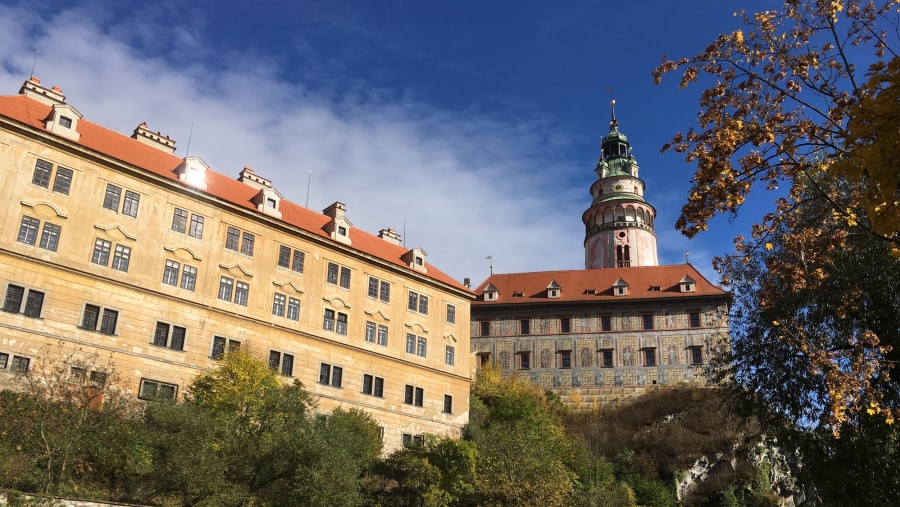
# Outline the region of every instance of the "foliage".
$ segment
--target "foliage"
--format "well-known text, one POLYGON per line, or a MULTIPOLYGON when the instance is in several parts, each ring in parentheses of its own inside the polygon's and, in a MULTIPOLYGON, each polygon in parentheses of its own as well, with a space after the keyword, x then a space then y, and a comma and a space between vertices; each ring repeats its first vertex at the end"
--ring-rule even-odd
POLYGON ((865 304, 857 300, 873 295, 845 274, 853 264, 871 268, 874 243, 881 243, 896 256, 900 255, 900 199, 896 162, 899 158, 897 82, 900 60, 892 47, 897 45, 898 0, 788 0, 778 9, 742 16, 746 29, 721 35, 702 52, 690 58, 663 60, 653 74, 657 83, 665 73, 680 71, 682 88, 703 78, 708 87, 700 95, 699 129, 677 134, 664 148, 683 153, 696 167, 691 192, 675 227, 690 237, 707 228, 708 221, 719 212, 736 213, 753 187, 763 185, 771 191, 781 186, 773 211, 754 226, 750 240, 738 237, 736 254, 717 261, 717 268, 736 294, 753 293, 736 306, 748 309, 734 324, 755 326, 745 334, 759 339, 771 348, 755 347, 756 356, 734 357, 747 366, 735 380, 758 379, 749 391, 774 404, 775 413, 800 415, 799 422, 828 425, 835 433, 853 415, 872 410, 883 415, 887 423, 899 415, 889 398, 897 372, 890 354, 896 344, 896 319, 888 327, 864 318, 847 318, 865 304), (775 386, 775 378, 787 383, 782 393, 775 386), (830 301, 821 305, 813 295, 825 295, 830 301), (766 319, 753 322, 751 315, 766 319))
POLYGON ((478 449, 476 468, 475 490, 469 502, 480 505, 568 505, 576 483, 574 442, 567 435, 559 417, 560 406, 550 401, 538 387, 528 381, 514 377, 502 378, 489 368, 480 371, 473 389, 473 396, 478 396, 483 404, 474 404, 469 408, 473 413, 472 420, 465 430, 465 438, 475 443, 478 449))
POLYGON ((125 395, 113 387, 117 372, 96 354, 60 347, 43 349, 34 367, 16 379, 21 391, 17 393, 4 392, 0 400, 0 433, 4 438, 0 450, 0 476, 4 484, 42 493, 83 495, 90 488, 99 489, 109 495, 119 495, 126 485, 125 476, 147 466, 134 439, 133 415, 135 406, 125 395))

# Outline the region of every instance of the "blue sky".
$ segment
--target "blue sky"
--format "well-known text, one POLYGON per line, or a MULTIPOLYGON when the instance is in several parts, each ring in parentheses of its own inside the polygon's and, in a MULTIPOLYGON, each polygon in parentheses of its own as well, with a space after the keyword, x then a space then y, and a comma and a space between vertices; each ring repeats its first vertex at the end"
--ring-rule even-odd
POLYGON ((269 179, 287 199, 305 205, 319 211, 338 199, 346 204, 353 225, 374 233, 387 226, 404 233, 406 246, 424 248, 433 264, 460 280, 468 276, 475 285, 488 275, 491 255, 495 273, 584 268, 582 212, 588 207, 600 140, 608 132, 610 99, 615 99, 620 130, 628 136, 647 186, 646 197, 656 208, 660 263, 682 263, 688 250, 691 262, 715 282, 710 258, 730 251, 733 237, 764 213, 754 204, 771 202, 765 195, 734 220, 715 219, 708 232, 689 242, 673 229, 693 171, 678 154, 658 152, 674 133, 695 124, 699 89, 679 90, 674 76, 655 87, 649 74, 664 53, 674 57, 696 54, 720 33, 739 29, 736 3, 719 0, 608 2, 373 1, 195 2, 9 2, 0 4, 0 94, 15 94, 37 58, 35 73, 45 85, 59 85, 68 99, 87 119, 128 135, 141 122, 176 139, 179 155, 201 156, 216 171, 235 176, 245 165, 269 179))

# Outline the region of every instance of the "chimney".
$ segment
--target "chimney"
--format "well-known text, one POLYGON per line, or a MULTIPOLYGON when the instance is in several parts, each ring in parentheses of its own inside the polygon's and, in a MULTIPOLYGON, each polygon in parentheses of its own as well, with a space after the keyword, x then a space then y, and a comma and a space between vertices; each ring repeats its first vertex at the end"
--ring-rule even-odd
POLYGON ((463 285, 467 288, 471 289, 471 281, 469 277, 465 277, 463 280, 463 285))
POLYGON ((391 228, 386 228, 379 231, 378 237, 393 244, 397 245, 401 245, 402 243, 400 234, 391 228))
POLYGON ((61 104, 65 104, 65 97, 61 92, 62 90, 57 86, 53 86, 51 90, 41 86, 39 78, 32 76, 25 81, 19 91, 19 94, 32 98, 44 104, 51 106, 61 104))
POLYGON ((163 135, 159 132, 153 132, 148 129, 146 122, 143 122, 135 128, 131 137, 131 138, 161 150, 167 153, 174 153, 175 149, 175 141, 168 137, 163 135))

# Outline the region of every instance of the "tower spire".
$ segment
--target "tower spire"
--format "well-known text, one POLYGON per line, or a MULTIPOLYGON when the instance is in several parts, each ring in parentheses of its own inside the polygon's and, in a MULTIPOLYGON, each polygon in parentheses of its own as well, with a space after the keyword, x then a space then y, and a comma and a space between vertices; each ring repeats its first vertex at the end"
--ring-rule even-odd
POLYGON ((581 217, 586 228, 585 247, 585 268, 590 269, 658 265, 656 236, 654 231, 655 209, 644 198, 644 182, 638 178, 638 165, 632 153, 628 138, 618 130, 619 124, 615 114, 615 100, 610 100, 610 131, 601 141, 601 155, 595 170, 598 179, 589 188, 594 201, 581 217))

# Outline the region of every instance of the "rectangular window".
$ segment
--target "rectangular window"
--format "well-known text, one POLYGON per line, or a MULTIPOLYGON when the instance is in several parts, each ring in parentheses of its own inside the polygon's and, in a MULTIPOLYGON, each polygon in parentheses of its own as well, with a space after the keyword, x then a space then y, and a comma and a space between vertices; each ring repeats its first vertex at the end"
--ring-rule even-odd
POLYGON ((298 250, 294 250, 292 258, 291 269, 296 272, 302 273, 304 269, 305 257, 304 252, 298 250))
POLYGON ((188 231, 189 236, 199 239, 202 239, 204 224, 204 217, 196 214, 192 214, 190 223, 190 227, 188 231))
POLYGON ((390 302, 390 283, 386 281, 370 276, 368 282, 368 296, 384 302, 390 302))
POLYGON ((300 300, 295 298, 288 298, 287 318, 291 320, 297 321, 299 320, 300 300))
POLYGON ((178 385, 147 379, 141 379, 138 398, 151 401, 166 400, 175 400, 177 395, 178 385))
POLYGON ((7 367, 9 359, 9 354, 5 353, 0 353, 0 369, 4 369, 7 367))
POLYGON ((609 368, 614 366, 613 361, 613 350, 601 350, 602 363, 602 367, 609 368))
POLYGON ((273 370, 279 372, 283 375, 288 376, 292 376, 293 368, 293 362, 294 358, 293 355, 279 352, 280 351, 271 350, 269 354, 269 367, 273 370))
POLYGON ((220 283, 218 293, 218 299, 227 301, 231 301, 233 292, 234 280, 223 275, 220 279, 220 283))
POLYGON ((383 388, 384 380, 383 378, 367 374, 363 374, 362 393, 373 396, 383 398, 383 388))
POLYGON ((45 293, 29 289, 24 309, 22 313, 29 317, 39 318, 41 314, 44 297, 45 293))
POLYGON ((650 330, 654 329, 654 325, 653 316, 652 314, 644 314, 643 316, 642 314, 643 328, 645 330, 650 330))
POLYGON ((173 215, 173 219, 171 229, 176 232, 183 233, 187 230, 188 212, 185 210, 179 208, 175 208, 173 215))
POLYGON ((424 392, 423 388, 417 387, 410 385, 406 385, 404 393, 404 403, 421 407, 424 405, 424 392))
POLYGON ((162 283, 170 285, 175 286, 177 285, 180 268, 180 264, 176 261, 170 260, 166 260, 163 274, 162 283))
POLYGON ((338 265, 334 263, 328 263, 327 268, 327 274, 326 279, 327 283, 332 284, 337 284, 338 276, 338 265))
POLYGON ((415 335, 408 333, 406 339, 406 353, 411 354, 415 354, 415 335))
POLYGON ((59 238, 61 231, 61 227, 57 225, 45 222, 40 240, 39 247, 45 249, 52 251, 56 251, 58 246, 59 238))
POLYGON ((612 330, 612 316, 600 316, 601 327, 601 331, 608 332, 612 330))
POLYGON ((24 216, 21 223, 17 241, 31 245, 35 245, 38 229, 41 221, 32 217, 24 216))
POLYGON ((253 256, 254 247, 255 241, 255 235, 247 232, 243 232, 241 246, 241 253, 249 256, 253 256))
POLYGON ((103 334, 114 335, 116 330, 118 311, 104 308, 98 331, 103 334))
POLYGON ((448 414, 452 414, 452 396, 450 395, 446 395, 445 393, 443 400, 443 413, 448 414))
POLYGON ((699 347, 693 347, 690 349, 691 355, 691 365, 699 365, 703 363, 703 358, 702 349, 699 347))
POLYGON ((130 258, 131 248, 121 245, 116 245, 112 263, 112 269, 127 272, 128 270, 130 258))
POLYGON ((700 314, 699 312, 689 312, 689 324, 691 328, 697 328, 701 327, 700 314))
POLYGON ((418 337, 417 342, 417 347, 416 354, 421 357, 427 357, 427 339, 423 337, 418 337))
POLYGON ((560 321, 560 332, 563 333, 569 333, 570 331, 570 319, 566 317, 567 318, 561 318, 560 321))
POLYGON ((239 305, 246 306, 248 305, 249 291, 249 284, 242 282, 238 281, 235 286, 234 303, 239 305))
POLYGON ((456 324, 456 306, 451 304, 447 304, 446 321, 449 324, 456 324))
POLYGON ((15 313, 19 313, 24 300, 25 288, 20 286, 10 284, 7 289, 4 301, 3 310, 7 312, 15 313))
POLYGON ((107 266, 109 261, 109 257, 112 245, 111 242, 97 238, 94 247, 91 259, 91 262, 100 265, 107 266))
POLYGON ((365 341, 371 343, 375 343, 376 337, 376 333, 377 327, 375 323, 367 320, 366 324, 365 337, 365 341))
POLYGON ((69 194, 72 180, 73 178, 73 170, 57 166, 57 172, 53 186, 53 191, 67 195, 69 194))
POLYGON ((196 280, 197 272, 197 268, 195 267, 185 265, 183 269, 180 288, 192 291, 194 291, 196 280))
POLYGON ((186 328, 179 326, 175 326, 162 322, 157 322, 152 344, 161 347, 167 347, 176 350, 184 350, 186 334, 186 328))
POLYGON ((30 364, 30 358, 19 356, 14 355, 10 366, 10 370, 14 373, 19 374, 24 374, 28 372, 30 364))
POLYGON ((408 309, 424 315, 428 315, 428 296, 413 291, 409 291, 408 309))
POLYGON ((339 334, 346 335, 348 331, 348 318, 347 314, 338 312, 335 331, 339 334))
POLYGON ((522 319, 524 320, 520 320, 520 334, 525 335, 531 334, 530 333, 530 320, 526 319, 522 319))
POLYGON ((378 327, 377 344, 381 346, 387 346, 388 340, 388 330, 387 326, 383 325, 379 325, 378 327))
POLYGON ((240 232, 238 229, 228 226, 226 234, 225 248, 229 250, 238 251, 239 245, 240 236, 240 232))
POLYGON ((99 319, 101 308, 98 306, 90 304, 86 304, 84 308, 81 325, 81 329, 96 330, 99 319))
POLYGON ((481 321, 480 324, 480 336, 489 336, 490 334, 490 322, 488 321, 481 321))
POLYGON ((645 362, 645 366, 656 366, 656 353, 655 349, 645 349, 644 352, 645 362))
POLYGON ((455 348, 450 345, 445 345, 445 364, 447 365, 454 366, 455 362, 455 348))
POLYGON ((119 200, 120 200, 122 189, 115 185, 111 184, 107 184, 103 203, 103 207, 114 211, 118 211, 119 200))
POLYGON ((324 312, 323 329, 333 331, 335 326, 335 314, 334 310, 329 309, 325 309, 324 312))
POLYGON ((328 385, 339 388, 342 387, 342 367, 334 366, 323 362, 320 366, 319 383, 323 385, 328 385))
POLYGON ((97 331, 104 334, 111 335, 115 334, 118 316, 118 311, 91 304, 86 304, 83 311, 81 327, 83 329, 97 331))
POLYGON ((286 297, 284 294, 274 293, 272 313, 277 316, 284 317, 286 308, 286 297))
POLYGON ((33 175, 32 183, 41 187, 48 188, 52 173, 52 163, 38 159, 36 165, 33 175))
POLYGON ((560 362, 561 368, 572 368, 571 361, 571 351, 562 351, 558 354, 560 354, 560 362))
POLYGON ((290 267, 291 254, 291 250, 288 246, 281 245, 279 248, 279 254, 277 264, 279 267, 288 268, 290 267))
POLYGON ((220 336, 214 336, 210 357, 215 360, 221 359, 225 353, 235 351, 240 349, 241 341, 233 340, 220 336))
POLYGON ((138 193, 130 191, 126 191, 122 209, 122 213, 129 216, 136 217, 138 212, 138 208, 140 197, 138 193))
POLYGON ((530 353, 528 352, 518 353, 519 365, 519 369, 526 370, 530 369, 530 353))
POLYGON ((349 289, 350 285, 350 280, 351 272, 349 268, 341 266, 340 273, 340 281, 339 285, 343 288, 349 289))

